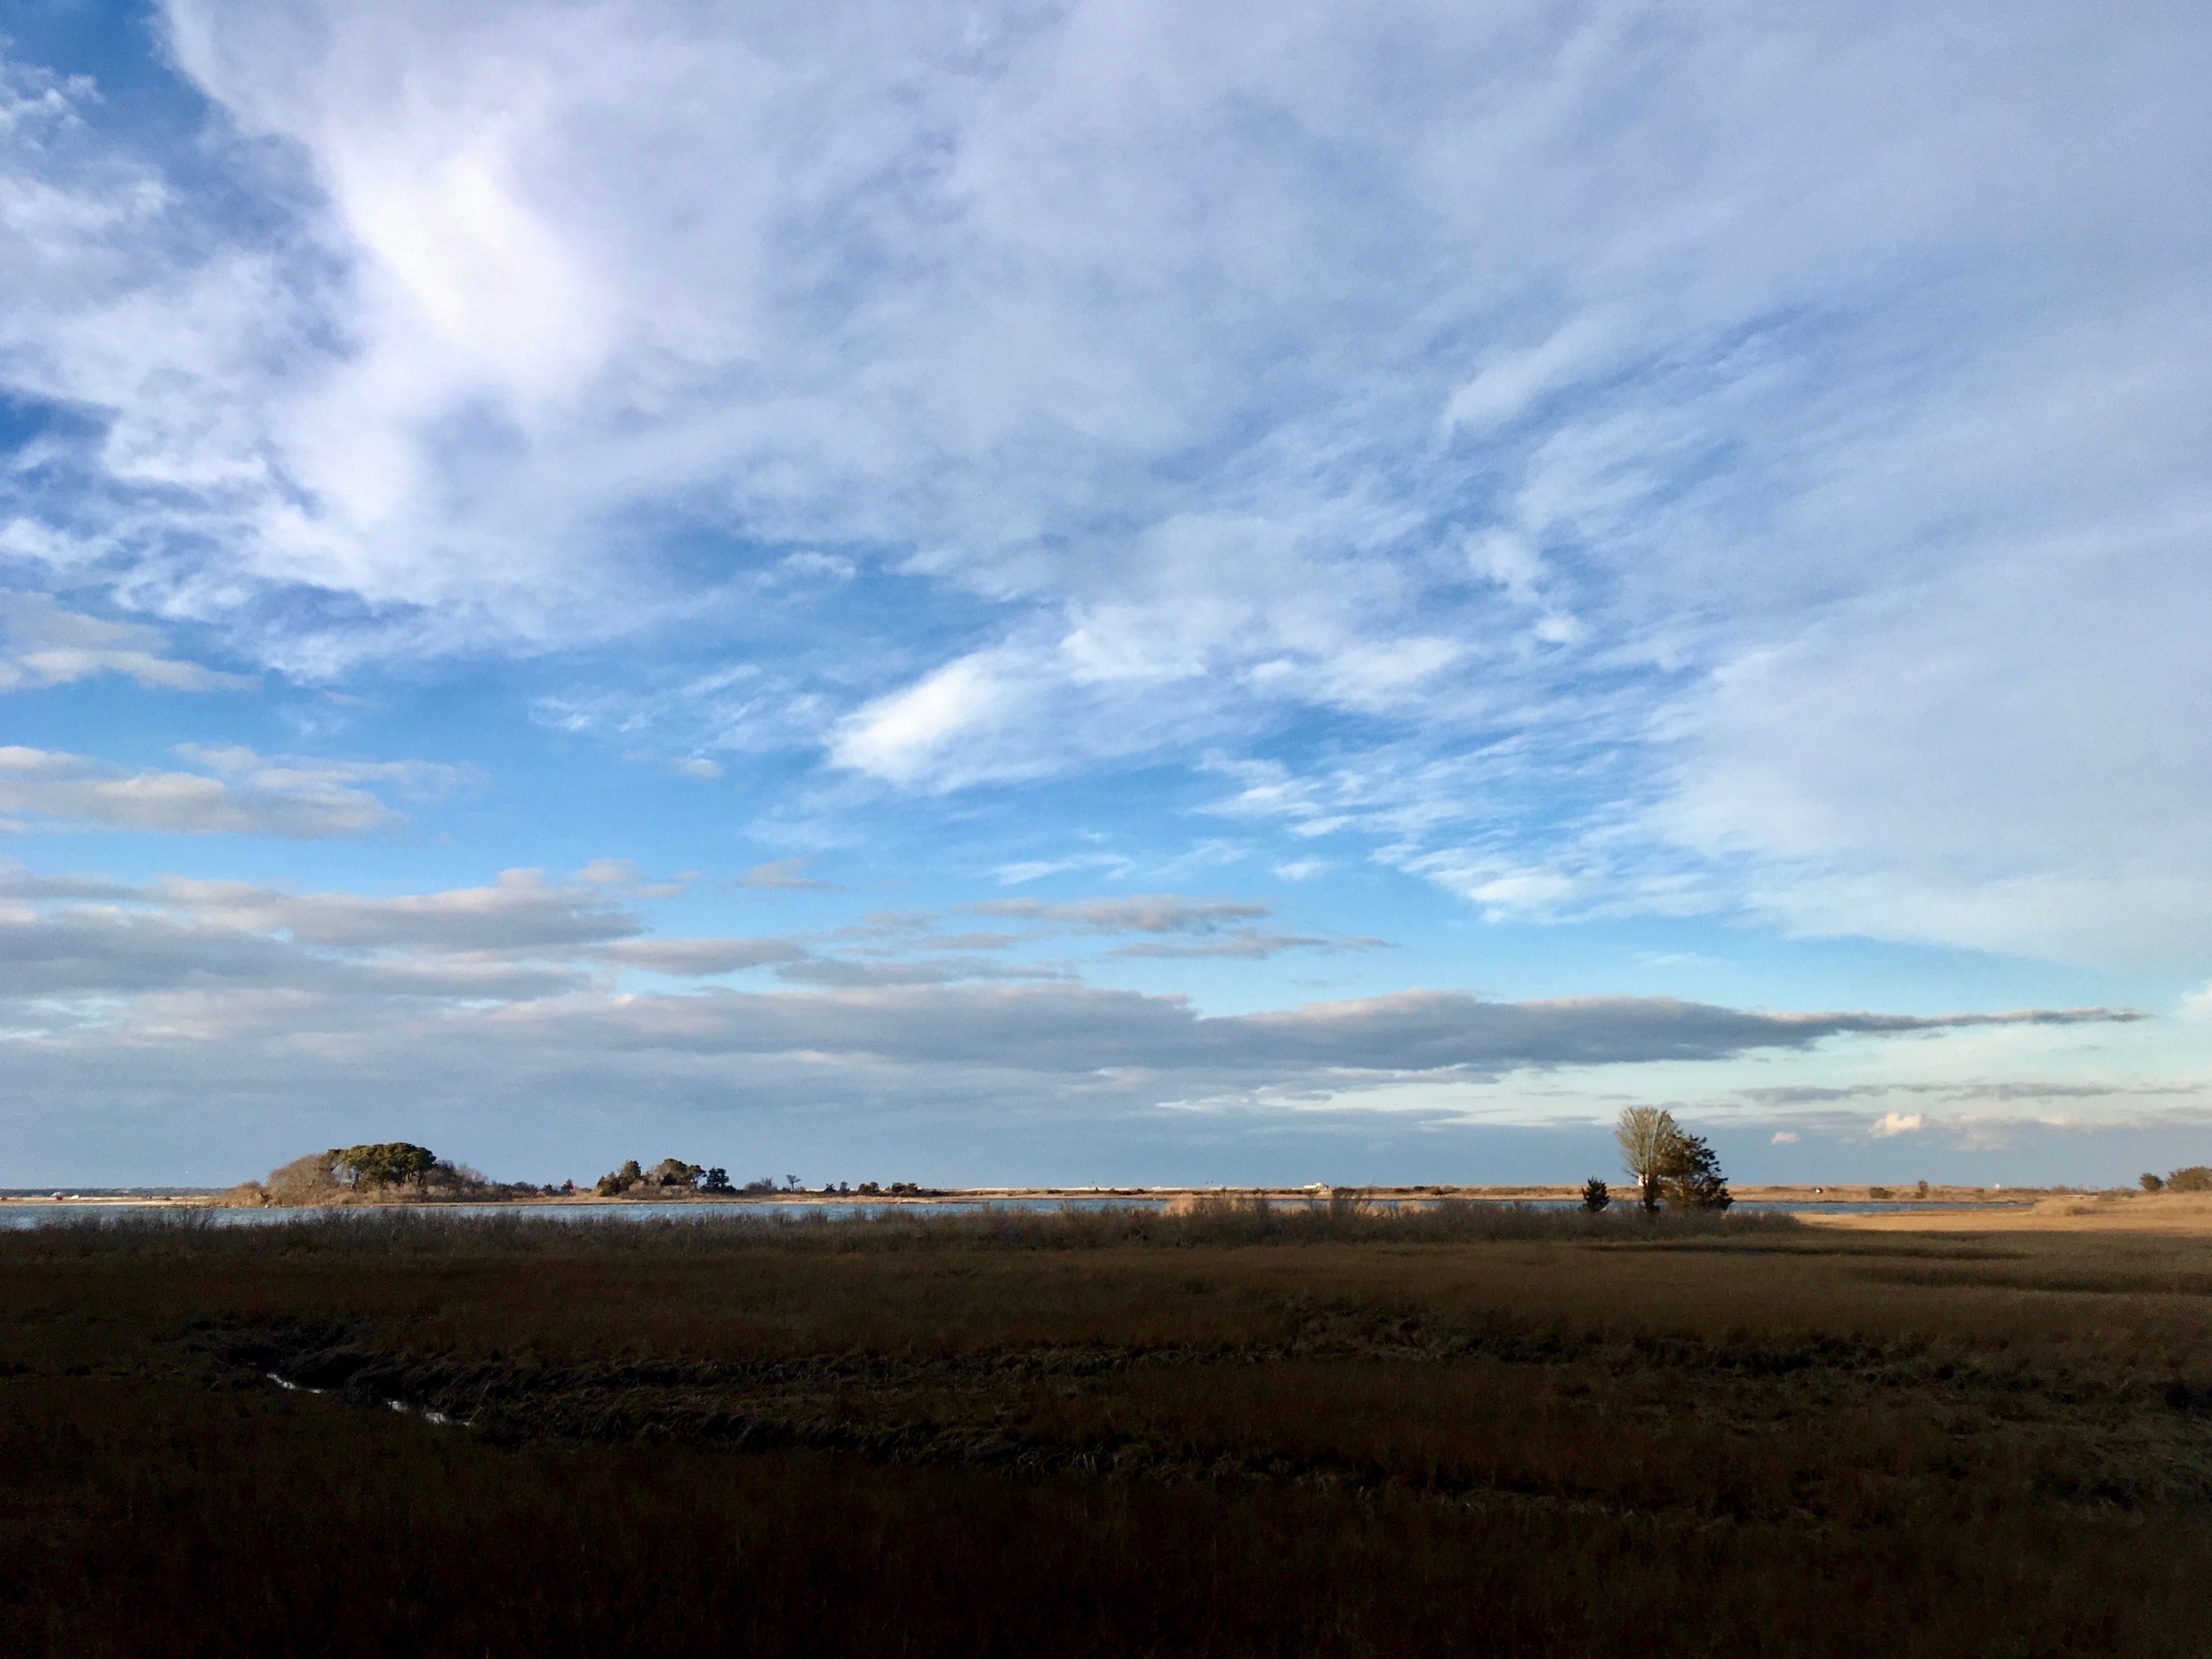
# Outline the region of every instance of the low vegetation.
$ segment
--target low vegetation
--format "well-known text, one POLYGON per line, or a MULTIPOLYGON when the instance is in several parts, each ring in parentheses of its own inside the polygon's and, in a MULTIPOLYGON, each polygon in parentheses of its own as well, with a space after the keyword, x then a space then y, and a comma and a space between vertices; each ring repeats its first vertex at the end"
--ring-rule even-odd
POLYGON ((1325 1204, 1273 1204, 1263 1199, 1201 1196, 1172 1213, 1151 1206, 1036 1211, 986 1206, 950 1214, 915 1207, 847 1218, 817 1212, 707 1208, 681 1218, 627 1219, 606 1225, 563 1224, 526 1215, 452 1216, 423 1206, 313 1215, 246 1228, 222 1225, 213 1215, 86 1217, 0 1236, 0 1249, 37 1249, 54 1257, 128 1255, 272 1256, 496 1254, 551 1256, 716 1254, 765 1249, 835 1255, 929 1250, 1092 1251, 1116 1247, 1292 1246, 1332 1243, 1430 1245, 1505 1240, 1580 1241, 1628 1246, 1694 1238, 1747 1239, 1802 1235, 1802 1225, 1786 1214, 1615 1211, 1609 1213, 1454 1200, 1385 1206, 1346 1193, 1325 1204))
POLYGON ((2148 1171, 2140 1177, 2140 1186, 2143 1191, 2150 1193, 2170 1191, 2179 1193, 2212 1192, 2212 1166, 2191 1166, 2174 1170, 2163 1178, 2148 1171))
POLYGON ((654 1650, 1311 1654, 2193 1655, 2203 1651, 2199 1587, 2212 1567, 2212 1261, 2201 1242, 2123 1237, 1840 1233, 1739 1212, 1443 1205, 1393 1211, 1350 1197, 1305 1206, 1209 1200, 1187 1212, 891 1213, 847 1222, 710 1206, 661 1221, 355 1206, 250 1225, 134 1219, 30 1227, 0 1243, 0 1649, 30 1654, 622 1651, 647 1600, 654 1650))

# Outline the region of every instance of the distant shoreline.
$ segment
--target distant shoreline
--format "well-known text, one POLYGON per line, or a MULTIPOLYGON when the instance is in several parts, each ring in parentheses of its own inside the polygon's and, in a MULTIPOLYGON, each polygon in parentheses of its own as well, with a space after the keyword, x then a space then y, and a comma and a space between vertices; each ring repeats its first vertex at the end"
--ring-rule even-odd
MULTIPOLYGON (((331 1205, 240 1206, 223 1202, 223 1194, 205 1189, 106 1191, 58 1188, 0 1194, 0 1206, 37 1207, 55 1202, 131 1208, 445 1209, 458 1206, 618 1208, 651 1203, 775 1208, 851 1206, 931 1207, 951 1204, 1112 1200, 1168 1202, 1211 1198, 1290 1203, 1315 1201, 1338 1195, 1395 1202, 1447 1200, 1498 1203, 1578 1200, 1583 1188, 1577 1185, 1424 1186, 1340 1188, 1106 1187, 1001 1187, 934 1189, 921 1194, 795 1192, 720 1194, 663 1190, 629 1196, 605 1196, 591 1193, 504 1198, 372 1199, 331 1205)), ((2092 1197, 2067 1189, 1932 1187, 1924 1199, 1911 1189, 1851 1185, 1736 1186, 1738 1202, 1810 1204, 1894 1203, 1933 1208, 1966 1206, 2015 1208, 2053 1197, 2092 1197)), ((1633 1187, 1614 1195, 1617 1207, 1636 1203, 1633 1187)))

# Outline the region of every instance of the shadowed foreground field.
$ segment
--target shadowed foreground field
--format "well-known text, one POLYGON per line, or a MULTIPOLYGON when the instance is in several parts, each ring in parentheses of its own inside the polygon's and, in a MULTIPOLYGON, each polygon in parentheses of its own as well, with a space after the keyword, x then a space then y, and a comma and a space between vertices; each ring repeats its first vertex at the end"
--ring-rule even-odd
POLYGON ((740 1651, 1968 1655, 2190 1654, 2212 1644, 2212 1245, 2174 1237, 1826 1233, 1777 1220, 1440 1212, 1390 1218, 1343 1206, 1308 1215, 979 1217, 800 1224, 741 1220, 585 1225, 380 1214, 240 1230, 125 1222, 0 1237, 0 1651, 69 1653, 665 1651, 694 1641, 740 1651))

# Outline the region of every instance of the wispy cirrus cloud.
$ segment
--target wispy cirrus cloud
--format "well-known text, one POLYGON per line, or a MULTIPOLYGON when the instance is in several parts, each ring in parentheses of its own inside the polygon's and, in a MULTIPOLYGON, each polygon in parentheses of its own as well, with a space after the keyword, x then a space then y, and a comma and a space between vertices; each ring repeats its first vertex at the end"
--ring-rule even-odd
POLYGON ((1327 951, 1360 951, 1388 947, 1386 940, 1360 936, 1307 935, 1268 933, 1255 927, 1237 927, 1205 938, 1188 940, 1143 940, 1116 946, 1112 954, 1122 957, 1165 960, 1218 958, 1260 960, 1294 949, 1327 951))
POLYGON ((1097 933, 1208 933, 1231 924, 1264 919, 1272 913, 1268 906, 1251 902, 1188 899, 1172 894, 1061 901, 1000 899, 976 902, 963 908, 970 915, 1024 919, 1097 933))
POLYGON ((1104 935, 1135 933, 1152 936, 1115 946, 1110 954, 1122 958, 1162 960, 1237 959, 1261 960, 1291 950, 1355 951, 1387 948, 1387 941, 1355 934, 1268 933, 1251 924, 1273 915, 1272 906, 1246 901, 1190 899, 1172 894, 1055 901, 1012 899, 980 901, 963 907, 965 914, 1031 921, 1045 925, 1040 938, 1059 933, 1104 935))
POLYGON ((14 61, 3 77, 11 195, 0 382, 45 422, 36 464, 10 473, 1 542, 31 568, 105 571, 160 608, 219 623, 249 657, 319 674, 386 654, 603 641, 748 605, 799 607, 708 671, 549 700, 546 716, 704 773, 730 755, 810 750, 852 781, 919 798, 1231 755, 1278 764, 1308 803, 1290 828, 1430 879, 1498 919, 1696 910, 2105 962, 2159 953, 2174 915, 2212 915, 2199 803, 2211 761, 2182 710, 2201 702, 2203 370, 2201 214, 2212 29, 2186 8, 2155 8, 2102 30, 2056 3, 1955 18, 1896 5, 1689 11, 1640 26, 1555 9, 1364 14, 1337 6, 867 8, 866 22, 700 17, 659 0, 586 9, 333 4, 308 28, 283 8, 168 0, 169 56, 216 113, 191 174, 83 117, 94 89, 14 61), (725 562, 670 554, 710 528, 725 562), (748 157, 712 178, 670 155, 748 157))

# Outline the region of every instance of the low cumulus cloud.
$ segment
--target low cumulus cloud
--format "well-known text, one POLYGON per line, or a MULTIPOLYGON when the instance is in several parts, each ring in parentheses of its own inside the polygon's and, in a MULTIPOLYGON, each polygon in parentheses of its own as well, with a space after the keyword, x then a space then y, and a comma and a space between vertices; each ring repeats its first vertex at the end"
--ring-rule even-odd
POLYGON ((462 769, 417 762, 354 763, 260 756, 246 749, 185 744, 173 751, 198 771, 172 771, 121 767, 86 756, 18 746, 0 748, 0 828, 19 832, 99 828, 173 834, 255 834, 307 840, 362 834, 395 824, 404 817, 375 792, 379 787, 420 793, 450 787, 468 775, 462 769))
MULTIPOLYGON (((503 1137, 556 1116, 586 1122, 611 1101, 664 1122, 766 1113, 826 1114, 847 1138, 872 1123, 937 1121, 977 1147, 1035 1133, 1059 1146, 1157 1132, 1161 1117, 1231 1111, 1248 1136, 1253 1113, 1370 1109, 1402 1085, 1809 1049, 1835 1039, 1920 1036, 2009 1024, 2125 1020, 2125 1012, 2088 1009, 1917 1017, 1864 1011, 1775 1014, 1662 998, 1599 997, 1501 1002, 1460 991, 1425 990, 1213 1016, 1182 997, 1089 986, 1068 963, 1028 963, 933 944, 928 916, 886 915, 854 937, 674 938, 655 934, 631 871, 595 864, 590 882, 514 870, 482 886, 397 896, 314 892, 172 877, 146 883, 0 869, 0 1103, 72 1102, 70 1121, 140 1122, 166 1146, 235 1135, 241 1113, 275 1124, 390 1119, 395 1102, 503 1137), (767 988, 714 982, 747 971, 774 975, 767 988), (635 974, 694 981, 689 988, 633 983, 635 974)), ((67 1128, 42 1119, 41 1146, 67 1128)), ((335 1127, 299 1132, 321 1145, 335 1127)))
POLYGON ((20 1032, 54 1022, 122 1034, 136 1027, 149 1012, 180 996, 196 999, 208 1015, 220 1008, 232 1019, 254 1024, 255 996, 278 996, 294 1012, 316 1007, 340 1014, 388 1004, 392 999, 491 1000, 507 1004, 577 988, 584 977, 573 970, 502 955, 471 952, 335 952, 308 948, 276 936, 185 914, 81 906, 44 916, 0 911, 0 957, 11 999, 20 999, 25 1011, 13 1022, 20 1032), (132 999, 123 1012, 88 1016, 70 1005, 84 997, 132 999))
POLYGON ((0 692, 46 689, 107 674, 124 677, 147 689, 191 692, 249 690, 258 683, 250 677, 219 672, 167 654, 167 642, 158 629, 139 624, 111 622, 64 610, 50 594, 0 590, 0 692))
POLYGON ((593 888, 553 886, 535 871, 508 871, 494 886, 385 897, 338 893, 299 894, 247 884, 167 878, 142 884, 46 875, 0 868, 0 957, 9 995, 26 1000, 246 988, 332 997, 400 995, 517 1000, 580 987, 588 977, 578 962, 590 951, 641 932, 641 920, 593 888))
POLYGON ((806 956, 777 969, 778 977, 790 983, 837 988, 860 988, 948 984, 980 981, 1066 980, 1074 976, 1070 969, 1058 964, 983 963, 971 957, 919 957, 902 960, 871 960, 864 957, 806 956))
POLYGON ((808 952, 794 940, 776 939, 658 938, 627 939, 603 947, 598 953, 601 959, 659 974, 690 977, 720 975, 767 965, 800 961, 808 952))
POLYGON ((738 886, 769 891, 808 891, 824 892, 842 890, 835 884, 810 878, 805 873, 807 860, 796 857, 757 864, 738 877, 738 886))
POLYGON ((252 884, 169 877, 137 884, 0 866, 0 959, 14 994, 30 998, 226 985, 398 991, 406 994, 527 999, 583 986, 611 969, 696 980, 768 968, 793 983, 848 988, 1067 977, 1065 966, 1002 963, 988 958, 1027 935, 933 935, 927 915, 878 917, 871 926, 813 937, 649 937, 641 902, 682 890, 645 883, 629 860, 596 860, 562 884, 533 869, 508 870, 490 885, 399 896, 297 892, 252 884), (845 933, 894 945, 850 945, 845 933))
MULTIPOLYGON (((817 954, 804 940, 648 938, 643 915, 606 885, 553 883, 535 871, 510 871, 490 886, 392 896, 311 893, 177 878, 134 884, 0 870, 0 959, 16 1025, 39 1052, 86 1060, 119 1043, 156 1046, 184 998, 201 1026, 215 1019, 244 1044, 334 1043, 405 1070, 425 1036, 419 1012, 395 1026, 392 1008, 439 999, 435 1029, 526 1069, 554 1054, 606 1056, 720 1058, 737 1078, 760 1057, 805 1055, 922 1073, 979 1069, 1078 1094, 1109 1078, 1159 1099, 1212 1089, 1315 1086, 1334 1076, 1384 1077, 1723 1058, 1754 1050, 1803 1050, 1835 1036, 1905 1035, 2010 1024, 2124 1020, 2127 1013, 2094 1009, 1923 1017, 1862 1012, 1769 1014, 1664 998, 1592 997, 1500 1002, 1462 992, 1423 990, 1236 1015, 1206 1016, 1183 997, 1087 987, 1061 967, 984 966, 955 954, 865 962, 817 954), (622 994, 605 976, 611 968, 709 976, 769 966, 799 989, 622 994)), ((1164 927, 1175 913, 1148 908, 1133 913, 1164 927)))

